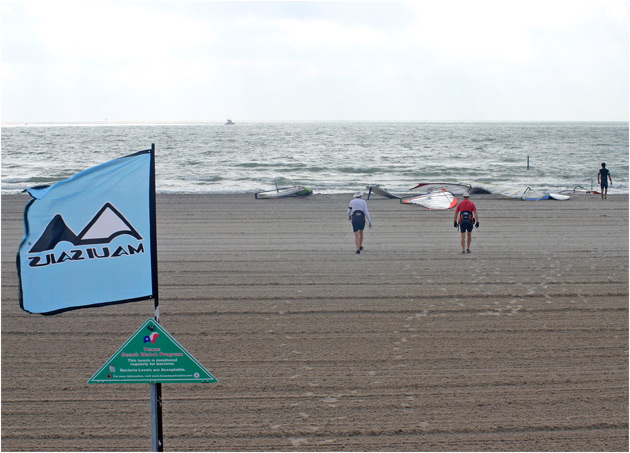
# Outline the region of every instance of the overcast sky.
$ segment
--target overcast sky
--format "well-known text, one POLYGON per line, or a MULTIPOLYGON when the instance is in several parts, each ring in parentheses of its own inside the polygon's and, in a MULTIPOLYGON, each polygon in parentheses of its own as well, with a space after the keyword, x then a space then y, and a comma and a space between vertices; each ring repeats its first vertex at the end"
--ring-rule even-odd
POLYGON ((355 120, 574 121, 629 121, 629 0, 417 0, 409 2, 299 2, 125 1, 1 0, 2 73, 1 122, 134 121, 246 121, 355 120))

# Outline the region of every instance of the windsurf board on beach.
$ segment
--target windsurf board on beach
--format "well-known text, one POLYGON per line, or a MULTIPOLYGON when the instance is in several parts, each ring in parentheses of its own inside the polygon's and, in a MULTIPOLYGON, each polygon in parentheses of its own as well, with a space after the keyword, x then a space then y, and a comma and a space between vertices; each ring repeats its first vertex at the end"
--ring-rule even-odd
POLYGON ((303 197, 308 196, 312 194, 312 190, 303 186, 291 186, 289 187, 284 187, 273 190, 258 192, 254 194, 256 199, 272 199, 288 197, 303 197))
POLYGON ((453 208, 457 205, 457 200, 454 194, 443 189, 442 191, 431 192, 407 198, 401 198, 400 202, 403 204, 415 204, 420 205, 432 210, 445 210, 453 208))
POLYGON ((562 201, 568 200, 570 197, 567 195, 560 194, 554 193, 550 193, 549 195, 551 199, 562 201))

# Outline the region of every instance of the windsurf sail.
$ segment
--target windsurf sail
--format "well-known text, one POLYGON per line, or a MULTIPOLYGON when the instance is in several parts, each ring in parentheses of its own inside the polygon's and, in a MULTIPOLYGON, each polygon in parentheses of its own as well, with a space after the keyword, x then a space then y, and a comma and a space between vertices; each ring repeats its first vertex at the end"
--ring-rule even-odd
POLYGON ((464 181, 466 182, 431 182, 421 183, 409 190, 421 189, 424 192, 430 192, 444 190, 454 193, 461 194, 465 192, 480 194, 494 194, 501 195, 506 197, 530 201, 549 200, 547 199, 566 200, 561 194, 569 193, 566 191, 562 191, 558 194, 551 194, 547 192, 536 190, 529 187, 499 186, 490 184, 464 181))
POLYGON ((453 193, 452 193, 443 189, 441 191, 431 192, 408 198, 403 198, 399 201, 403 204, 417 204, 432 210, 445 210, 453 208, 457 205, 457 200, 453 193))
POLYGON ((535 201, 546 200, 550 198, 549 194, 534 190, 529 187, 516 189, 512 187, 508 187, 506 188, 502 188, 493 193, 499 194, 505 196, 509 198, 515 198, 530 201, 535 201))
POLYGON ((580 193, 593 194, 600 194, 600 192, 592 189, 592 187, 590 190, 580 185, 576 185, 573 189, 565 189, 558 192, 560 194, 580 193))
POLYGON ((446 190, 452 193, 462 194, 465 192, 471 192, 473 188, 469 184, 456 182, 424 182, 426 183, 421 183, 410 189, 413 190, 420 189, 421 191, 426 193, 431 192, 446 190))
POLYGON ((386 198, 400 199, 401 197, 390 192, 386 189, 382 187, 379 185, 369 185, 365 187, 368 189, 368 199, 369 199, 372 193, 386 198))
POLYGON ((469 182, 467 183, 475 190, 482 190, 492 194, 503 195, 501 196, 529 201, 536 201, 553 199, 562 200, 566 198, 562 197, 553 197, 550 193, 537 190, 528 187, 520 188, 512 186, 497 186, 485 183, 469 182))

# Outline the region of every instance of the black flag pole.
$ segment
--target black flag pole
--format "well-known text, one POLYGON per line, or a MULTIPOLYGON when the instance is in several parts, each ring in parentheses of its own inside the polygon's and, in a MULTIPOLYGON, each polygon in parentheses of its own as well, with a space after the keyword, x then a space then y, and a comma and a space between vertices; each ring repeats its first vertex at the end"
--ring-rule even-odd
MULTIPOLYGON (((155 183, 155 144, 151 144, 151 148, 149 192, 150 194, 150 202, 151 246, 152 288, 154 304, 154 317, 156 322, 159 323, 159 296, 158 273, 157 244, 156 198, 155 183)), ((151 442, 152 452, 163 452, 163 437, 162 406, 161 383, 150 383, 151 425, 151 442)))
POLYGON ((150 186, 149 191, 150 226, 151 232, 151 251, 152 290, 154 303, 154 316, 157 323, 159 323, 159 296, 158 273, 157 242, 156 200, 155 179, 155 144, 151 144, 150 172, 149 183, 150 186))

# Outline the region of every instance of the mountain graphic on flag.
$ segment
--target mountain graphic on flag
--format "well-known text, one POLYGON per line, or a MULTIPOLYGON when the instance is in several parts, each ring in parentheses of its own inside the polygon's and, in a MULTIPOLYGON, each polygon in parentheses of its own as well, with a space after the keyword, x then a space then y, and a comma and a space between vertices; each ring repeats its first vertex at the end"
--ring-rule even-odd
POLYGON ((106 203, 81 232, 77 235, 67 226, 62 216, 58 214, 50 221, 43 233, 28 253, 36 253, 54 249, 61 242, 69 242, 76 246, 93 244, 108 243, 116 237, 121 235, 128 234, 139 240, 143 239, 137 231, 111 203, 106 203))

